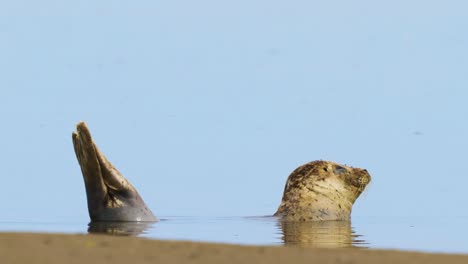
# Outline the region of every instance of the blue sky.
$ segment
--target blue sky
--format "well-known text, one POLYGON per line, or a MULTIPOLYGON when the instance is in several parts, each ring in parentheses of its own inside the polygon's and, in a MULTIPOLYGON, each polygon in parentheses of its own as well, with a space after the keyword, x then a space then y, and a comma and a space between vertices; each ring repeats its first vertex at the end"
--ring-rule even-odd
POLYGON ((465 14, 466 4, 461 1, 395 1, 377 4, 373 1, 335 1, 324 3, 305 1, 238 1, 230 3, 215 1, 172 1, 168 3, 149 1, 81 1, 77 3, 16 1, 0 3, 0 116, 2 123, 0 154, 4 190, 0 194, 5 219, 47 219, 52 215, 58 219, 87 219, 84 187, 71 142, 71 133, 79 120, 86 121, 103 152, 137 188, 156 215, 263 215, 273 213, 279 203, 286 178, 293 169, 309 160, 326 159, 368 169, 374 180, 364 197, 357 202, 353 214, 359 217, 446 216, 467 216, 461 209, 468 201, 465 194, 467 144, 466 105, 468 21, 465 14))

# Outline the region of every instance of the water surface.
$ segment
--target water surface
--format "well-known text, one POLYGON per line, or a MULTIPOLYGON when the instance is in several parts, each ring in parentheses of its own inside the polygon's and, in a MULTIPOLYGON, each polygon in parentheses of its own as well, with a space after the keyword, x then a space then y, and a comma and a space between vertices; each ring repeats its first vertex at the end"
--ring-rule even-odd
POLYGON ((122 236, 135 236, 153 239, 174 240, 184 240, 249 245, 273 245, 280 246, 284 245, 314 248, 365 248, 415 250, 429 252, 460 253, 468 253, 468 233, 465 227, 468 222, 468 218, 458 218, 454 220, 446 218, 430 219, 423 220, 406 218, 394 219, 367 219, 357 218, 353 223, 336 221, 295 223, 291 222, 283 222, 274 217, 177 217, 163 217, 158 223, 98 223, 76 222, 0 222, 0 231, 21 231, 81 234, 94 233, 122 236), (455 232, 445 232, 446 226, 450 226, 450 230, 458 230, 455 232))

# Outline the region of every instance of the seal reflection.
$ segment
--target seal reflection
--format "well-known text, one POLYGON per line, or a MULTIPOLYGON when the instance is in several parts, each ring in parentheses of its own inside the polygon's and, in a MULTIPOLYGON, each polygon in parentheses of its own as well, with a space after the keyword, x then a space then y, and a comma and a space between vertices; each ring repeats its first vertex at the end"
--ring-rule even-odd
POLYGON ((306 222, 294 221, 284 221, 278 220, 277 224, 278 228, 281 232, 283 244, 288 245, 312 248, 341 248, 362 247, 366 247, 367 244, 365 240, 362 240, 360 235, 355 234, 352 229, 350 221, 310 221, 306 222))
POLYGON ((137 236, 142 234, 146 234, 148 230, 152 227, 154 223, 150 222, 90 222, 88 225, 88 233, 93 234, 104 234, 118 236, 137 236))

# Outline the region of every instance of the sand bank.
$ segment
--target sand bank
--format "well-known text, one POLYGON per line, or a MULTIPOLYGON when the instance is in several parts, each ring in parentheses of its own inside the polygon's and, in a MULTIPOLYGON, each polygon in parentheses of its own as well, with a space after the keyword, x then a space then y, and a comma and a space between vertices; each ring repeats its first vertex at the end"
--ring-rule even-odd
POLYGON ((376 263, 380 264, 391 263, 413 263, 430 264, 441 263, 445 264, 458 263, 468 264, 468 255, 433 254, 409 252, 382 250, 352 249, 313 249, 293 247, 255 246, 245 246, 205 243, 174 241, 161 241, 130 237, 120 237, 100 235, 73 235, 51 234, 11 233, 0 233, 0 263, 4 264, 17 263, 46 263, 50 264, 61 263, 110 263, 114 264, 165 263, 239 263, 309 263, 376 263))

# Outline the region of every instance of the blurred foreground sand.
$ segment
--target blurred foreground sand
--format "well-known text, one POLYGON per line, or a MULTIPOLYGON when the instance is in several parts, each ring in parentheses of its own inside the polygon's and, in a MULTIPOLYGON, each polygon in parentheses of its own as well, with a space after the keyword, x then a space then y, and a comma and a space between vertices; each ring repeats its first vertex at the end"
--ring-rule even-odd
POLYGON ((468 255, 431 254, 410 252, 379 250, 355 249, 313 249, 293 247, 255 246, 246 246, 206 243, 174 241, 161 241, 130 237, 120 237, 100 235, 73 235, 51 234, 11 233, 0 233, 0 264, 21 263, 47 263, 51 264, 60 263, 111 263, 116 264, 123 263, 128 264, 151 263, 264 263, 272 264, 277 263, 376 263, 380 264, 389 263, 422 263, 426 264, 439 263, 449 264, 454 263, 468 263, 468 255))

